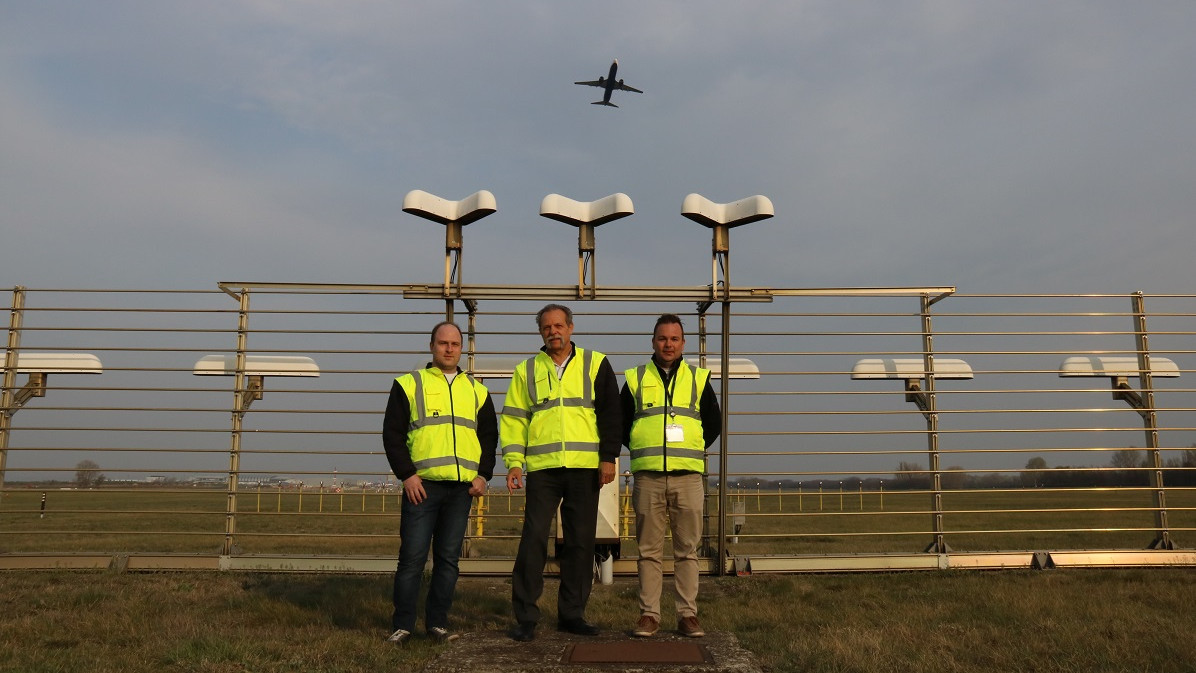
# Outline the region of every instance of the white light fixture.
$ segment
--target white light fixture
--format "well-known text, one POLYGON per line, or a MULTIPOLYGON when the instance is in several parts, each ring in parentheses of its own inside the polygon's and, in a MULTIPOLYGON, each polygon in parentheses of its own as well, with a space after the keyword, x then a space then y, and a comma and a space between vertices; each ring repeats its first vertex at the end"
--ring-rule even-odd
MULTIPOLYGON (((743 379, 758 380, 760 376, 759 368, 750 358, 728 358, 728 379, 743 379)), ((709 370, 712 379, 721 378, 721 361, 717 358, 707 358, 707 364, 705 368, 709 370)), ((686 357, 686 362, 692 367, 698 367, 699 359, 695 357, 686 357)))
MULTIPOLYGON (((925 364, 922 358, 871 358, 857 361, 852 369, 851 378, 859 380, 868 379, 922 379, 926 377, 925 364)), ((935 379, 973 379, 973 372, 969 364, 961 359, 935 358, 933 367, 935 379)))
MULTIPOLYGON (((302 356, 276 356, 246 355, 244 374, 250 376, 271 376, 318 377, 320 372, 313 358, 302 356)), ((197 375, 235 375, 237 356, 230 354, 206 355, 196 362, 193 373, 197 375)))
MULTIPOLYGON (((1059 377, 1138 377, 1141 373, 1138 357, 1116 356, 1070 356, 1065 359, 1060 367, 1059 377)), ((1180 376, 1179 368, 1173 360, 1164 357, 1150 356, 1150 373, 1151 377, 1176 378, 1180 376)))
POLYGON ((91 353, 24 352, 18 354, 16 368, 17 373, 47 373, 101 374, 103 370, 100 359, 91 353))
POLYGON ((527 358, 512 356, 480 356, 474 358, 474 366, 470 373, 479 380, 492 379, 512 379, 514 369, 527 358))

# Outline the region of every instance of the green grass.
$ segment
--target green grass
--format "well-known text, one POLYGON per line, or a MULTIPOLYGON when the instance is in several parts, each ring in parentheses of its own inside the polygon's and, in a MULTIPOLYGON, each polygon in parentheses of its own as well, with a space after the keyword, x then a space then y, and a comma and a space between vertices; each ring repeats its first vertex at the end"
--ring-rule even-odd
MULTIPOLYGON (((894 574, 760 576, 744 578, 703 578, 700 602, 706 629, 732 632, 768 671, 856 672, 1105 671, 1190 671, 1195 655, 1196 574, 1188 570, 949 571, 894 574)), ((403 650, 382 642, 389 625, 391 579, 384 576, 201 574, 124 574, 108 572, 10 572, 0 574, 0 671, 42 672, 235 671, 371 672, 417 670, 447 649, 420 638, 403 650)), ((510 623, 509 581, 497 579, 462 579, 452 619, 454 628, 464 631, 505 629, 510 623)), ((587 616, 610 630, 626 630, 636 616, 635 580, 619 580, 614 586, 595 586, 587 616)), ((554 618, 554 583, 550 582, 543 601, 546 622, 554 618)))

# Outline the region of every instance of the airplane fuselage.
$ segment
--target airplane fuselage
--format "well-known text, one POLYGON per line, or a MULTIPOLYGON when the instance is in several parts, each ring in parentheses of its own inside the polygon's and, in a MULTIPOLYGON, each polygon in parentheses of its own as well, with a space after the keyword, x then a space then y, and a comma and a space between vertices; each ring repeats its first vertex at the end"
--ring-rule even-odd
POLYGON ((611 64, 608 75, 605 82, 603 101, 605 103, 609 103, 612 94, 617 82, 616 78, 616 74, 618 66, 618 62, 616 58, 611 64))

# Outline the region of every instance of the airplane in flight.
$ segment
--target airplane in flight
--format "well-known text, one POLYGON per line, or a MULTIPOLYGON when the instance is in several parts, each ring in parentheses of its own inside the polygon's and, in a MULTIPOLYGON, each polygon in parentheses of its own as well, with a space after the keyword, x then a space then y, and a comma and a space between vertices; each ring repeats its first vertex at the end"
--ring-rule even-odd
POLYGON ((640 90, 624 84, 623 79, 616 80, 616 73, 618 66, 618 62, 616 58, 611 64, 608 75, 605 78, 600 76, 598 80, 594 81, 580 81, 574 83, 580 85, 586 85, 600 87, 604 89, 603 101, 594 101, 592 104, 614 107, 619 107, 609 101, 614 90, 618 90, 629 91, 639 93, 644 93, 640 90))

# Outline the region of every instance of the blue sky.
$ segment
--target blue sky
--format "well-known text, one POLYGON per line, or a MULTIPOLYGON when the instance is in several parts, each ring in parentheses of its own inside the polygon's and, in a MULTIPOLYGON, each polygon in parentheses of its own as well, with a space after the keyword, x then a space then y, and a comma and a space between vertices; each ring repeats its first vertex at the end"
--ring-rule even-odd
POLYGON ((539 201, 551 192, 586 201, 622 191, 632 197, 637 213, 598 230, 598 278, 630 284, 704 284, 709 281, 709 232, 679 215, 683 196, 694 191, 720 202, 763 193, 773 201, 778 216, 732 233, 733 282, 777 287, 955 285, 963 292, 1191 292, 1192 213, 1196 211, 1196 6, 1189 2, 926 2, 440 3, 272 1, 112 2, 0 2, 0 286, 207 289, 224 280, 386 283, 436 282, 442 274, 441 227, 400 212, 404 193, 418 188, 455 200, 483 188, 496 194, 499 211, 465 230, 467 282, 572 283, 576 274, 575 233, 538 215, 539 201), (615 94, 619 109, 589 105, 600 92, 571 82, 604 74, 612 58, 620 59, 620 75, 645 94, 615 94))

